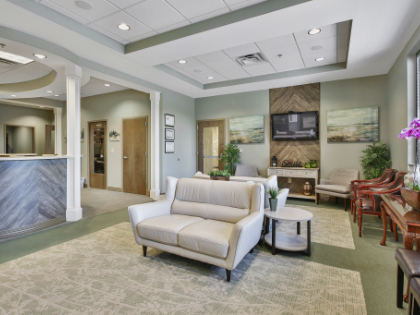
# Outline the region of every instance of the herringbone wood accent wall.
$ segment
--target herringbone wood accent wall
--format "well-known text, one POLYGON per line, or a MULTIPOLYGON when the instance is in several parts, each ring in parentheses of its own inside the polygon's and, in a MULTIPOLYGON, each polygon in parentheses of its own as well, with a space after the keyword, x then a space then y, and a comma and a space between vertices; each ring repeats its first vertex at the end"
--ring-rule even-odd
MULTIPOLYGON (((273 89, 269 89, 270 114, 283 113, 287 113, 290 111, 300 112, 307 111, 320 111, 320 83, 314 83, 305 85, 281 88, 273 89)), ((270 162, 273 155, 276 156, 279 162, 279 166, 285 160, 302 162, 302 165, 307 162, 313 159, 318 160, 318 167, 320 167, 320 145, 319 140, 293 141, 274 141, 270 140, 270 162)), ((272 139, 271 130, 271 118, 270 121, 270 139, 272 139)))

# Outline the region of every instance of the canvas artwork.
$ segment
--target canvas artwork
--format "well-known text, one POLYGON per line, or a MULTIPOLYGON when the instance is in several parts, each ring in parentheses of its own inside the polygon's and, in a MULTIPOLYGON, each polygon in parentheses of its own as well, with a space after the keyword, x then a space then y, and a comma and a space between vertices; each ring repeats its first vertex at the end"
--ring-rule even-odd
POLYGON ((229 118, 230 139, 230 143, 235 144, 245 144, 264 143, 264 115, 254 115, 256 116, 236 117, 229 118))
POLYGON ((363 108, 358 108, 342 110, 327 110, 327 142, 374 142, 379 141, 378 107, 365 107, 363 108))

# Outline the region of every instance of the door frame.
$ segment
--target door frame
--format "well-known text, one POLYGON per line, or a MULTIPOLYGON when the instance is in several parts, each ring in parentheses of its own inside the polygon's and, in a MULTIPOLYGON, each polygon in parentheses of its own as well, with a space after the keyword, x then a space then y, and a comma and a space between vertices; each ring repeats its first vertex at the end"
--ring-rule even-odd
MULTIPOLYGON (((149 148, 149 131, 150 125, 149 116, 147 115, 143 115, 141 116, 125 117, 121 118, 121 160, 123 159, 124 153, 123 151, 124 145, 123 129, 124 125, 123 122, 124 120, 140 118, 146 118, 147 123, 146 132, 146 150, 147 154, 146 171, 146 179, 147 183, 146 188, 146 196, 150 196, 150 189, 149 172, 150 156, 151 156, 149 148)), ((124 192, 124 165, 125 164, 121 163, 121 172, 122 188, 122 192, 124 192)))
POLYGON ((225 118, 217 118, 215 119, 210 119, 196 120, 196 150, 197 148, 195 155, 196 153, 196 172, 198 172, 198 167, 199 163, 198 158, 199 160, 198 149, 198 125, 200 122, 217 121, 223 121, 223 122, 225 126, 225 136, 224 134, 225 142, 225 146, 227 142, 226 140, 227 130, 227 119, 225 118))
POLYGON ((88 131, 89 139, 87 142, 87 158, 88 156, 87 163, 87 185, 90 189, 90 140, 91 142, 90 133, 90 123, 101 122, 106 122, 106 129, 105 133, 106 145, 106 156, 104 168, 105 170, 105 181, 106 191, 108 188, 108 183, 107 179, 108 173, 107 165, 108 155, 108 127, 108 119, 98 119, 100 120, 95 120, 87 121, 87 127, 88 131))

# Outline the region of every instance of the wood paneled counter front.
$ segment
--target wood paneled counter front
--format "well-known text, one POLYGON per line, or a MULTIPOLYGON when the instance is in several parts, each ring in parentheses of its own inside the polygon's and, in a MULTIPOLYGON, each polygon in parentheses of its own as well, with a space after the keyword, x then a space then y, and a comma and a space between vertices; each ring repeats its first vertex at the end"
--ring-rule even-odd
POLYGON ((67 162, 68 156, 49 156, 47 157, 35 156, 29 157, 8 157, 0 158, 0 240, 12 238, 23 235, 55 225, 65 221, 67 205, 67 162))

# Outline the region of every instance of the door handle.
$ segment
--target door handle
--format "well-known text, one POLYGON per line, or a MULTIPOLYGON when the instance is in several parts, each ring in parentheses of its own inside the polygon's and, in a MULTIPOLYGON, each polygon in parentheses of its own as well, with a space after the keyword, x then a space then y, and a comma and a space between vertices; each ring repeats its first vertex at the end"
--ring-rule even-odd
POLYGON ((128 159, 128 157, 124 156, 123 155, 123 159, 128 159))

